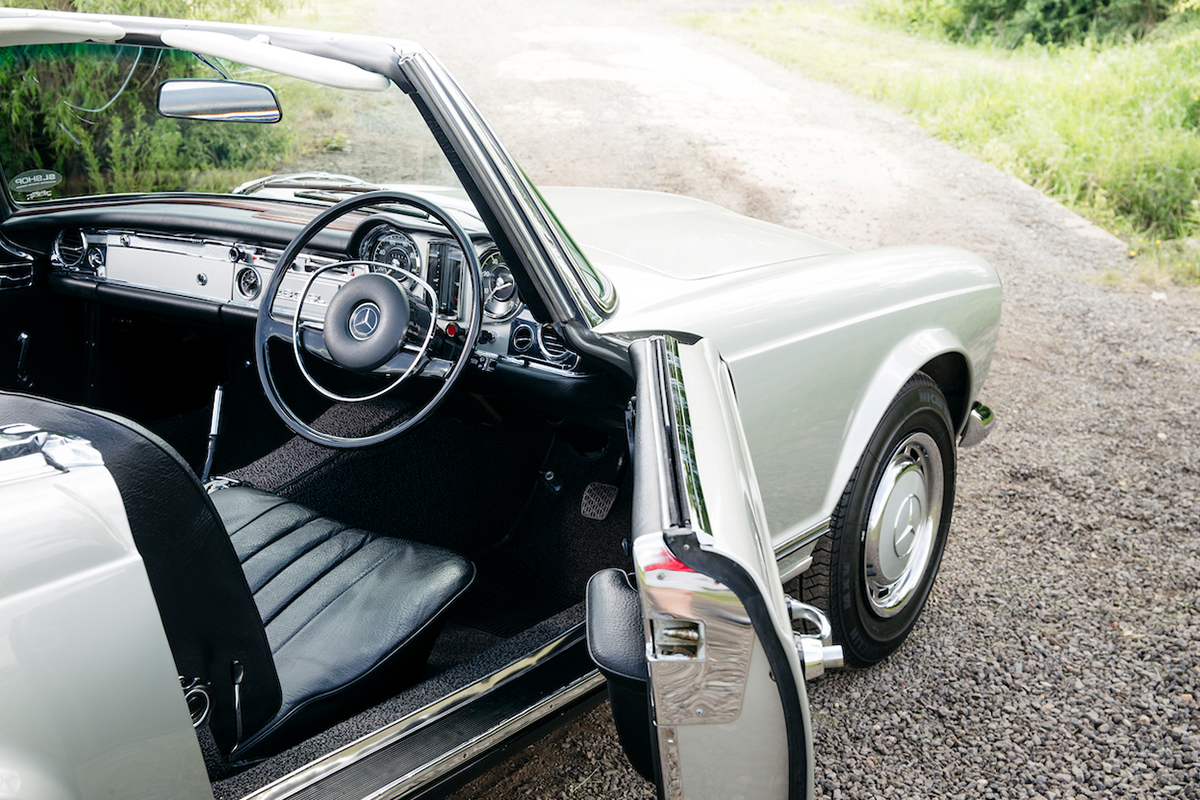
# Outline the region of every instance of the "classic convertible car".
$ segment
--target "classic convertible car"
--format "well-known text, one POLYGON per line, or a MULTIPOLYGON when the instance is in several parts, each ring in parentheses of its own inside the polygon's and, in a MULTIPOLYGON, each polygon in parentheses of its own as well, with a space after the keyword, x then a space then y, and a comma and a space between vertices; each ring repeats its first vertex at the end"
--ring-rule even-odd
POLYGON ((439 61, 412 42, 175 20, 102 17, 0 9, 0 173, 0 796, 16 798, 393 798, 439 794, 478 766, 608 695, 628 757, 665 798, 810 798, 814 759, 804 682, 833 665, 871 666, 896 649, 917 622, 937 571, 953 510, 957 449, 987 435, 992 414, 977 402, 997 335, 1001 286, 985 261, 950 247, 896 248, 861 254, 687 198, 633 191, 534 188, 439 61), (377 159, 369 174, 342 175, 328 167, 348 136, 377 159))

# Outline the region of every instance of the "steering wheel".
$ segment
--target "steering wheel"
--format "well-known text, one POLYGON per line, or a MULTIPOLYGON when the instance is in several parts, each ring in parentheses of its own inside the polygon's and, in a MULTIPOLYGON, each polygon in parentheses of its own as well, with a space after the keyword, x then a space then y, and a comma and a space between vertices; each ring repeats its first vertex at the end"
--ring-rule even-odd
POLYGON ((284 249, 260 301, 255 328, 255 360, 260 381, 270 405, 291 430, 309 440, 332 448, 349 449, 378 444, 400 435, 429 416, 459 378, 476 345, 481 326, 480 265, 469 236, 444 210, 423 198, 402 192, 386 190, 363 194, 338 203, 314 217, 284 249), (464 259, 459 296, 470 303, 470 317, 462 350, 452 361, 428 355, 437 321, 437 291, 418 276, 403 271, 401 280, 382 270, 400 271, 390 265, 351 260, 325 265, 310 273, 289 321, 274 318, 270 313, 294 262, 305 246, 333 221, 349 213, 381 203, 400 203, 419 209, 443 225, 455 239, 464 259), (442 379, 442 386, 421 408, 392 427, 362 437, 345 437, 319 431, 300 418, 283 400, 272 373, 268 347, 271 338, 291 342, 297 366, 312 387, 327 398, 346 403, 357 403, 380 397, 416 375, 442 379), (344 396, 317 382, 303 362, 302 349, 348 371, 361 374, 373 373, 394 378, 383 389, 364 395, 344 396), (336 268, 358 273, 340 286, 327 305, 323 321, 306 320, 301 311, 317 276, 336 268))

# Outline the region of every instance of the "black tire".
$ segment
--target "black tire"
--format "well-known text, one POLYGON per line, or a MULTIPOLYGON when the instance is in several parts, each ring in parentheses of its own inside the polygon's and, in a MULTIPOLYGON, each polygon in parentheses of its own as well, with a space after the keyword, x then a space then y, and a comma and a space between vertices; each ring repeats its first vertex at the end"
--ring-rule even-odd
POLYGON ((842 645, 847 666, 868 667, 884 659, 898 648, 918 620, 937 573, 951 520, 954 500, 956 449, 947 403, 936 383, 920 372, 907 381, 884 415, 848 483, 831 519, 831 531, 817 542, 812 566, 800 578, 802 600, 825 610, 831 624, 835 643, 842 645))

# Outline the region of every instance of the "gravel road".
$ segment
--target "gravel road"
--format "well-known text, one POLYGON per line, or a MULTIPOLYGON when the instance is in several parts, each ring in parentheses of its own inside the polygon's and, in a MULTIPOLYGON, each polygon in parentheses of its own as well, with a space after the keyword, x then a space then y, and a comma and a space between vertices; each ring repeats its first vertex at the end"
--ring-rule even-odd
MULTIPOLYGON (((364 29, 414 38, 430 47, 462 82, 533 179, 540 184, 620 186, 691 194, 858 249, 916 243, 958 244, 990 258, 1005 282, 1003 330, 984 398, 998 413, 1000 427, 984 445, 961 454, 957 509, 940 576, 922 622, 902 650, 876 669, 835 674, 810 685, 816 743, 818 795, 836 798, 1200 796, 1200 492, 1200 433, 1192 422, 1200 403, 1200 303, 1195 292, 1103 280, 1129 266, 1123 244, 1017 181, 929 138, 895 112, 784 70, 751 52, 680 26, 669 15, 702 6, 738 8, 735 2, 528 0, 519 4, 465 0, 444 4, 380 0, 361 7, 364 29)), ((625 765, 603 707, 465 787, 456 797, 649 797, 653 794, 625 765)), ((340 171, 354 172, 354 147, 340 171)))

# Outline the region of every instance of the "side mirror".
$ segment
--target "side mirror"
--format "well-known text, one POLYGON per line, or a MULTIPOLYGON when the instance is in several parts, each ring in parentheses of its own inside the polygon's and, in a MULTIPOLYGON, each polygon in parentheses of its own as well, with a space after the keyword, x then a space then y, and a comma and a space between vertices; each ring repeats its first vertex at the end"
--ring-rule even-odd
POLYGON ((271 87, 262 84, 223 80, 187 79, 175 79, 162 82, 158 91, 158 110, 162 117, 234 122, 276 123, 283 117, 278 99, 271 87))

